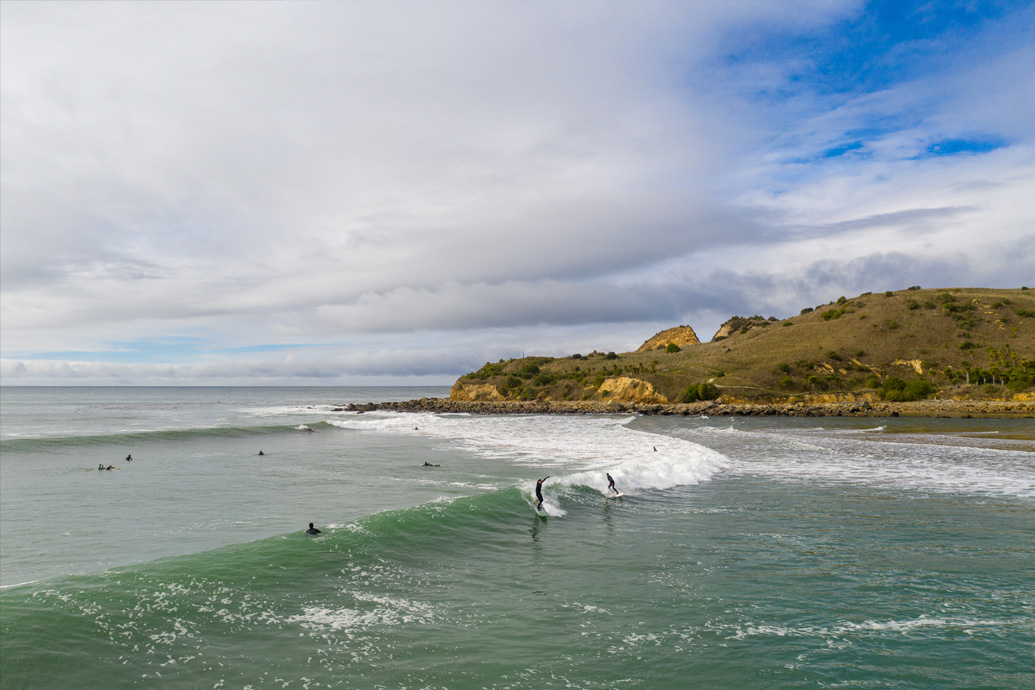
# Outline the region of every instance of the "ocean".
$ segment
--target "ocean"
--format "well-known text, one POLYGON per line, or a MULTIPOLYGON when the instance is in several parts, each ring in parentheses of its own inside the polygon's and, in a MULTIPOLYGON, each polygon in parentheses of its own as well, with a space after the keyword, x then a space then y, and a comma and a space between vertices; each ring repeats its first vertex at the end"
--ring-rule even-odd
POLYGON ((26 388, 0 387, 0 686, 5 689, 134 688, 590 689, 778 688, 1035 688, 1035 424, 1030 420, 680 417, 621 415, 494 416, 341 411, 345 404, 448 396, 448 388, 26 388), (545 476, 543 514, 534 507, 534 481, 545 476), (606 472, 625 496, 608 498, 606 472), (322 533, 306 535, 309 521, 322 533))

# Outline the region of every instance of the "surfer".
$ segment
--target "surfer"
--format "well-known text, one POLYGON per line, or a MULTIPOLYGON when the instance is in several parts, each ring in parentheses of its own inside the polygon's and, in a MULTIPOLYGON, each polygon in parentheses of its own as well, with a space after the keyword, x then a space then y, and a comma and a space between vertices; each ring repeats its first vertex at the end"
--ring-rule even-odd
POLYGON ((306 531, 306 534, 310 535, 314 535, 322 533, 319 529, 315 528, 313 522, 309 522, 309 527, 306 531))
POLYGON ((264 454, 264 453, 261 449, 258 453, 259 456, 263 456, 264 454))
POLYGON ((437 467, 440 465, 436 464, 431 464, 430 462, 426 461, 425 462, 423 465, 423 467, 437 467))
POLYGON ((129 456, 128 454, 125 460, 128 462, 133 460, 132 455, 131 457, 131 453, 129 456))
POLYGON ((101 470, 105 470, 105 466, 103 464, 99 464, 98 468, 96 469, 101 470))
POLYGON ((615 484, 613 479, 609 473, 606 474, 609 484, 608 488, 612 490, 616 494, 621 493, 616 489, 615 484))
POLYGON ((542 485, 545 480, 549 478, 548 476, 541 479, 537 480, 535 491, 536 497, 538 500, 537 510, 542 510, 542 506, 544 499, 542 493, 542 485))
POLYGON ((109 470, 116 469, 117 469, 110 465, 103 469, 109 470))
POLYGON ((653 452, 657 452, 657 449, 655 445, 653 448, 653 452))

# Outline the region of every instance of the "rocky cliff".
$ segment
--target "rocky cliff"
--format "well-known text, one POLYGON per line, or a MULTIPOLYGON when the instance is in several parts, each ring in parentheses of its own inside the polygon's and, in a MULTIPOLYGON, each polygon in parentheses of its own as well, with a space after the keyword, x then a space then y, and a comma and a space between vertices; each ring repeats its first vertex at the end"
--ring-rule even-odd
POLYGON ((659 332, 642 344, 636 351, 638 353, 646 352, 660 348, 664 349, 670 344, 674 344, 680 347, 699 344, 701 342, 692 328, 688 326, 678 326, 659 332))

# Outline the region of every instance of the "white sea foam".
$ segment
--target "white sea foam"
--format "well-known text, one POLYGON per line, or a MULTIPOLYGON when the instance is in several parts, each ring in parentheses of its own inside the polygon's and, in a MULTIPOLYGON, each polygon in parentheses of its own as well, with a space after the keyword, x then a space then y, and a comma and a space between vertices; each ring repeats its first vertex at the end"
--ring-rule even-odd
POLYGON ((784 626, 760 624, 751 624, 736 627, 729 638, 741 640, 756 636, 822 638, 838 638, 855 636, 918 633, 924 630, 951 630, 973 635, 977 630, 986 630, 1011 625, 1011 621, 997 620, 988 620, 960 617, 930 617, 923 615, 916 618, 903 620, 868 620, 860 622, 845 621, 831 626, 784 626))
POLYGON ((986 447, 979 441, 941 435, 886 435, 877 430, 805 429, 774 429, 742 431, 710 427, 678 430, 679 436, 692 440, 699 440, 730 457, 728 468, 731 473, 757 475, 779 480, 815 481, 872 485, 904 490, 1006 496, 1028 499, 1035 499, 1035 456, 1029 451, 986 447))
MULTIPOLYGON (((604 493, 607 489, 606 472, 611 472, 620 491, 631 492, 695 484, 709 479, 724 467, 726 459, 722 454, 691 441, 633 430, 627 427, 634 417, 560 416, 543 415, 511 416, 432 415, 427 414, 367 413, 327 422, 340 428, 391 433, 415 433, 450 441, 470 453, 486 458, 505 460, 518 465, 533 466, 544 475, 554 471, 552 481, 544 486, 547 512, 552 515, 564 513, 551 498, 558 487, 577 485, 592 487, 604 493)), ((532 493, 535 483, 529 481, 523 488, 532 493)))

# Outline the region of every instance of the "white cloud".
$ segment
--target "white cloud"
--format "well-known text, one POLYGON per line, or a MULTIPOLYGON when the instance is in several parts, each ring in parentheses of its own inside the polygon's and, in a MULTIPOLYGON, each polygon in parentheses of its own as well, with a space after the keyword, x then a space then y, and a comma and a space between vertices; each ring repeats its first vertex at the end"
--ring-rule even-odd
POLYGON ((859 2, 623 3, 156 3, 4 3, 0 39, 0 186, 0 309, 4 380, 172 381, 255 375, 305 380, 402 375, 451 377, 498 354, 500 332, 542 352, 632 348, 661 327, 689 321, 706 338, 731 313, 793 312, 832 291, 874 290, 867 280, 914 284, 915 267, 940 262, 960 277, 992 286, 1030 272, 1030 254, 1001 254, 1031 235, 1033 84, 1034 50, 1021 37, 1033 13, 1019 10, 987 23, 964 46, 938 45, 920 77, 850 94, 823 91, 798 78, 813 58, 787 50, 763 60, 730 58, 738 48, 838 30, 864 9, 859 2), (171 363, 140 362, 112 344, 184 336, 201 343, 171 363), (997 136, 1007 145, 983 155, 915 158, 940 139, 997 136), (263 355, 225 351, 286 342, 323 346, 263 355), (856 149, 824 158, 824 151, 857 142, 856 149))

